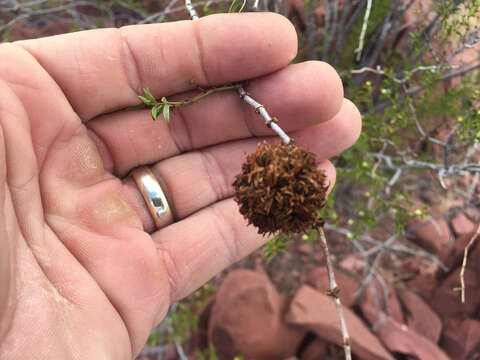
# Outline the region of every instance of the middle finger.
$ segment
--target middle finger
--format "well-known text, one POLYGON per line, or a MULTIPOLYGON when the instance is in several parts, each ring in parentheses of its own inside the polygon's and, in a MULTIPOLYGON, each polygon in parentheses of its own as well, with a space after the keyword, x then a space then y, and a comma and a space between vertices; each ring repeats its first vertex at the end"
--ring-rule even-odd
MULTIPOLYGON (((109 170, 119 177, 126 175, 132 168, 144 164, 149 164, 193 149, 197 149, 223 142, 255 136, 263 136, 272 134, 271 130, 266 127, 260 116, 256 114, 252 108, 242 102, 236 92, 230 91, 209 96, 196 103, 176 110, 171 116, 170 125, 160 118, 155 122, 151 119, 149 110, 135 111, 122 111, 101 116, 87 124, 105 156, 111 159, 109 170)), ((341 109, 343 97, 343 90, 341 81, 334 69, 326 63, 312 61, 290 66, 280 71, 252 81, 246 89, 256 100, 264 105, 271 115, 279 117, 279 125, 289 132, 329 120, 341 109)))
MULTIPOLYGON (((161 180, 163 189, 169 196, 169 201, 177 220, 182 219, 213 203, 227 198, 233 195, 232 183, 236 174, 240 172, 241 164, 244 160, 244 154, 255 151, 257 145, 262 139, 244 139, 214 146, 180 155, 161 161, 150 167, 157 178, 161 180)), ((320 159, 326 159, 344 150, 354 142, 358 136, 360 128, 360 116, 352 103, 346 100, 339 114, 332 121, 292 133, 298 144, 308 150, 318 154, 320 159), (347 124, 340 119, 347 119, 351 122, 347 124)), ((146 231, 150 232, 154 231, 154 223, 133 180, 129 177, 124 180, 125 194, 141 218, 146 231)), ((335 170, 329 161, 320 161, 319 168, 325 171, 330 188, 335 184, 335 170)), ((273 142, 279 140, 272 136, 264 139, 273 142)))

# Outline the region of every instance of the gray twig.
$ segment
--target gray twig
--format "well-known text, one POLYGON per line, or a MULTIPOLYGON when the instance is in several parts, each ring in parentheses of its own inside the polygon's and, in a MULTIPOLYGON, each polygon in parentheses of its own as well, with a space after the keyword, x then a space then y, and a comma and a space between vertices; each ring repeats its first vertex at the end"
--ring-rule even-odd
POLYGON ((461 299, 462 303, 465 303, 465 284, 464 275, 465 269, 467 265, 467 261, 469 250, 473 245, 474 242, 478 237, 480 233, 480 224, 479 226, 478 224, 476 233, 474 234, 468 243, 464 250, 464 254, 461 269, 460 275, 461 289, 461 299))
POLYGON ((336 282, 335 278, 334 269, 332 264, 327 242, 324 232, 323 228, 319 227, 317 230, 320 241, 321 246, 325 256, 330 290, 329 288, 328 294, 333 297, 336 307, 338 318, 339 318, 342 335, 344 352, 345 356, 345 360, 350 360, 352 359, 351 355, 350 338, 343 313, 341 302, 338 295, 340 290, 336 282))

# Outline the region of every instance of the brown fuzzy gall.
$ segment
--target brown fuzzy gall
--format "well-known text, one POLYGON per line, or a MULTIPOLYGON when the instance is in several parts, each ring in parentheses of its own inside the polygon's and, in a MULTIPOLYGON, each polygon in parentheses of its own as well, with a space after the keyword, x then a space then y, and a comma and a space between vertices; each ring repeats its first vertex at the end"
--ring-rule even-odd
POLYGON ((320 226, 322 221, 318 214, 318 210, 324 207, 327 187, 326 178, 323 172, 318 169, 315 155, 300 148, 291 141, 288 145, 280 144, 274 145, 260 144, 254 153, 247 155, 246 160, 242 166, 242 173, 237 175, 233 184, 235 193, 235 200, 239 205, 241 214, 247 219, 248 223, 257 226, 259 234, 267 234, 279 231, 286 233, 304 233, 308 228, 320 226))

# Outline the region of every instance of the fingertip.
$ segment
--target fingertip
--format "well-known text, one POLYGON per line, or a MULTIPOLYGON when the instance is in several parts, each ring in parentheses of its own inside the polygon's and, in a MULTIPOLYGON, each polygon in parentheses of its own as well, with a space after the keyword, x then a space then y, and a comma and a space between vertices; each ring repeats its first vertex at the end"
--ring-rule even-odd
POLYGON ((332 192, 336 182, 336 170, 333 164, 328 160, 324 160, 319 163, 319 167, 324 173, 327 178, 327 184, 328 186, 327 195, 331 193, 332 192))
POLYGON ((328 121, 306 128, 291 133, 291 136, 300 144, 305 144, 309 150, 318 154, 322 158, 326 159, 339 154, 352 146, 356 141, 360 135, 361 131, 361 116, 359 111, 355 105, 348 99, 343 99, 341 109, 333 118, 328 121))
POLYGON ((218 83, 220 79, 232 78, 232 74, 222 74, 223 69, 232 70, 233 66, 227 64, 250 64, 244 72, 247 78, 256 77, 276 71, 288 65, 295 57, 297 53, 297 35, 293 24, 284 16, 274 13, 256 13, 215 14, 198 19, 198 29, 202 43, 202 49, 208 49, 213 54, 222 54, 222 58, 216 58, 216 61, 206 62, 205 72, 208 73, 210 82, 218 83), (232 43, 235 43, 236 51, 232 51, 232 43), (212 32, 215 36, 211 36, 212 32))
POLYGON ((315 71, 312 71, 312 76, 311 81, 316 82, 320 93, 323 98, 323 102, 326 104, 322 118, 326 119, 330 119, 340 112, 343 105, 344 95, 343 83, 335 68, 326 62, 316 61, 309 62, 316 67, 315 71))
POLYGON ((352 145, 357 141, 361 133, 362 127, 362 116, 359 110, 354 103, 350 100, 344 97, 343 102, 343 106, 345 106, 350 114, 351 122, 351 130, 350 128, 351 135, 350 137, 352 145))
POLYGON ((303 99, 302 104, 306 118, 310 118, 308 123, 313 124, 324 122, 330 120, 339 113, 343 105, 344 93, 342 81, 336 70, 332 66, 325 62, 319 61, 308 61, 290 66, 295 73, 295 81, 300 84, 295 85, 300 88, 303 99))
POLYGON ((268 13, 272 18, 273 22, 278 23, 278 34, 279 38, 283 40, 285 48, 284 51, 283 56, 285 56, 286 64, 290 63, 297 56, 298 50, 298 38, 296 30, 292 22, 286 17, 277 13, 268 13))

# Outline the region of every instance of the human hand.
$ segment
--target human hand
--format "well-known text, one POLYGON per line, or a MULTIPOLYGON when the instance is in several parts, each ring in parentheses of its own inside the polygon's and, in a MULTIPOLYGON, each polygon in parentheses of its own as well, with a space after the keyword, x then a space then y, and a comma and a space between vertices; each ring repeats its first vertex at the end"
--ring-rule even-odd
POLYGON ((354 142, 360 131, 360 115, 352 103, 344 99, 341 81, 333 69, 322 62, 309 62, 287 66, 297 53, 296 34, 292 25, 280 15, 263 13, 208 16, 200 20, 89 31, 0 45, 0 359, 131 359, 139 352, 152 328, 163 319, 170 303, 187 295, 224 268, 248 254, 268 240, 246 225, 232 198, 232 183, 247 153, 254 151, 258 142, 264 139, 275 140, 258 115, 242 102, 234 91, 215 94, 174 112, 170 123, 151 120, 149 110, 121 110, 139 103, 137 96, 147 86, 156 97, 187 98, 191 89, 190 78, 205 86, 219 85, 249 79, 248 91, 274 115, 278 117, 281 125, 300 145, 317 154, 331 184, 335 181, 335 169, 326 159, 344 150, 354 142), (149 163, 156 176, 164 182, 176 216, 176 222, 157 231, 134 182, 127 176, 130 169, 149 163))

